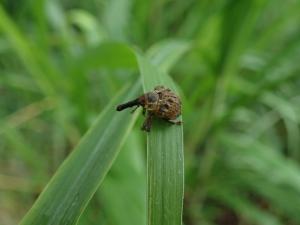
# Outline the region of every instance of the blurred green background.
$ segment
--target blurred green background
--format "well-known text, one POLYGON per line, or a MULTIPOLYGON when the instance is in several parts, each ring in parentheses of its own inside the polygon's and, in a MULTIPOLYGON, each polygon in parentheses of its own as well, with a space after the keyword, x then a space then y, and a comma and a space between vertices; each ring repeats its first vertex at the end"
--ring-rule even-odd
MULTIPOLYGON (((167 54, 181 46, 169 61, 172 67, 169 72, 178 85, 183 103, 185 158, 185 193, 183 222, 187 225, 211 224, 248 225, 293 225, 300 224, 300 72, 300 0, 190 0, 175 1, 165 0, 87 0, 83 1, 75 0, 26 0, 20 1, 2 0, 0 11, 0 225, 16 225, 29 209, 58 167, 92 124, 95 118, 120 89, 138 79, 139 75, 135 59, 129 48, 140 49, 150 55, 158 52, 167 54)), ((137 122, 108 175, 80 219, 79 225, 141 225, 146 218, 145 200, 146 196, 145 133, 140 131, 141 120, 137 122)))

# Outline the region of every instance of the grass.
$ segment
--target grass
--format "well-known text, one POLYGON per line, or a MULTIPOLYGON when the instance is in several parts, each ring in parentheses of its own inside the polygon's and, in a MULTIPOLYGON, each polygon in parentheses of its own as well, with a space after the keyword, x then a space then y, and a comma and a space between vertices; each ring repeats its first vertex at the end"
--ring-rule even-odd
POLYGON ((127 114, 114 115, 115 106, 118 102, 132 98, 137 94, 138 86, 136 84, 132 91, 124 98, 124 90, 119 98, 114 99, 111 103, 98 118, 96 123, 91 129, 83 138, 76 148, 60 167, 36 202, 31 209, 26 215, 20 224, 72 224, 76 223, 82 212, 90 199, 96 191, 99 185, 106 175, 118 153, 119 147, 131 128, 136 117, 136 115, 132 118, 127 114))
MULTIPOLYGON (((119 98, 113 100, 99 117, 88 133, 83 138, 70 156, 65 161, 57 171, 34 205, 22 220, 21 224, 73 224, 77 222, 82 212, 106 175, 118 153, 122 141, 127 136, 136 117, 130 118, 130 114, 116 114, 115 107, 118 103, 127 101, 134 98, 138 93, 139 82, 137 82, 126 97, 123 96, 125 91, 121 94, 119 98)), ((159 126, 155 123, 151 132, 148 138, 147 163, 148 190, 147 194, 148 210, 148 224, 181 224, 182 220, 183 182, 183 143, 182 128, 177 127, 159 126)), ((137 53, 137 59, 142 75, 145 92, 151 90, 157 85, 164 84, 175 88, 174 84, 170 83, 170 78, 165 74, 161 74, 146 58, 137 53)))
POLYGON ((28 2, 2 1, 0 9, 0 169, 0 222, 6 225, 17 224, 60 224, 100 225, 181 224, 191 225, 206 224, 262 224, 299 224, 300 180, 299 96, 300 22, 299 1, 260 0, 246 1, 221 0, 211 1, 141 1, 123 0, 101 1, 51 1, 28 2), (143 116, 127 112, 115 113, 115 105, 138 95, 153 88, 157 84, 164 84, 180 94, 183 104, 183 127, 156 122, 151 133, 147 135, 139 130, 143 116), (91 159, 91 152, 95 152, 95 157, 91 159), (183 189, 183 171, 185 176, 183 189))
MULTIPOLYGON (((184 159, 183 152, 183 136, 182 127, 174 126, 170 127, 170 124, 162 124, 155 120, 152 130, 147 137, 147 213, 147 224, 151 225, 158 224, 182 224, 182 214, 184 175, 183 172, 184 159)), ((138 54, 137 59, 141 69, 141 73, 143 80, 144 92, 152 91, 154 87, 158 85, 165 85, 175 90, 175 86, 168 76, 149 63, 146 58, 138 54)), ((160 56, 156 54, 156 57, 151 58, 154 60, 160 56)))

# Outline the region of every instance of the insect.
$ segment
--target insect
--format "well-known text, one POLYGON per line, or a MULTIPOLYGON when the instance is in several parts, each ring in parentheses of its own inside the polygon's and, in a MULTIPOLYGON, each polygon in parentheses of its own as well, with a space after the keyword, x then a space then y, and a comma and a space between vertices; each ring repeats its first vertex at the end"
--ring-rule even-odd
POLYGON ((148 92, 141 96, 133 100, 123 104, 117 105, 117 111, 121 111, 127 108, 135 106, 137 107, 131 112, 134 112, 139 106, 143 107, 143 115, 146 115, 146 118, 143 124, 141 129, 147 132, 149 132, 151 128, 152 122, 154 117, 160 118, 168 122, 173 124, 180 125, 182 121, 175 121, 177 117, 179 117, 181 113, 181 102, 179 97, 173 92, 168 88, 163 87, 165 86, 156 86, 153 91, 148 92))

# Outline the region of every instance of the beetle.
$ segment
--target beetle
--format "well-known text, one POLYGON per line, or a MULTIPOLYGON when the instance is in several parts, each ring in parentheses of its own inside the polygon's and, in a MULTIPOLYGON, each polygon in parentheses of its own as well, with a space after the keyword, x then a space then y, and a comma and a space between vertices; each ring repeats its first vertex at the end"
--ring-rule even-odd
POLYGON ((154 117, 160 118, 172 124, 181 125, 182 121, 175 121, 181 114, 181 101, 179 97, 170 89, 161 85, 155 87, 153 91, 148 92, 133 100, 117 106, 116 110, 121 111, 127 108, 135 106, 137 107, 132 111, 135 111, 139 106, 143 107, 143 116, 147 113, 146 118, 143 124, 141 129, 147 132, 150 132, 152 123, 154 117))

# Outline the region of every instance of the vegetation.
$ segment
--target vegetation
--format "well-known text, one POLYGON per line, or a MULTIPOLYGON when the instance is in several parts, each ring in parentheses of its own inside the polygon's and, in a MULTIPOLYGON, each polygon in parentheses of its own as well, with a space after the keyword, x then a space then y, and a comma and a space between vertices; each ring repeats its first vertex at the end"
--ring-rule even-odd
POLYGON ((278 225, 300 225, 300 78, 300 2, 296 0, 281 1, 277 0, 206 0, 166 1, 100 0, 72 1, 66 0, 16 1, 2 0, 0 8, 0 188, 0 220, 3 225, 26 224, 132 225, 180 224, 182 215, 183 149, 185 179, 183 213, 183 225, 237 224, 278 225), (143 117, 140 112, 115 112, 115 105, 153 88, 157 84, 163 84, 179 92, 183 103, 183 126, 170 126, 161 121, 156 121, 150 134, 140 131, 143 117))

